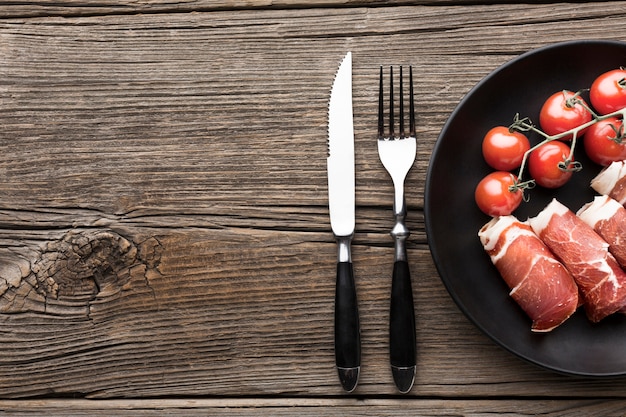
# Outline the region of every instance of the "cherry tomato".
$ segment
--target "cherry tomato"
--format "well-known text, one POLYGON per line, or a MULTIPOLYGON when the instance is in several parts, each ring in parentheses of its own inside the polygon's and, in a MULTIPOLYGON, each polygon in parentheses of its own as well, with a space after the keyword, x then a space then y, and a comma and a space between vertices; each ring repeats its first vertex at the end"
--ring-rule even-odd
MULTIPOLYGON (((585 103, 581 97, 574 98, 575 93, 568 91, 562 91, 554 94, 547 99, 541 109, 539 122, 541 127, 544 132, 551 136, 566 132, 592 120, 592 114, 580 102, 585 103), (572 105, 572 101, 579 102, 572 105)), ((572 140, 572 134, 562 138, 564 140, 572 140)), ((583 136, 584 130, 578 133, 577 137, 583 136)))
POLYGON ((608 114, 626 107, 626 69, 616 69, 607 72, 596 78, 590 89, 590 100, 595 110, 601 114, 608 114))
POLYGON ((509 172, 497 171, 489 174, 480 181, 475 190, 475 200, 481 211, 490 216, 499 216, 511 214, 520 204, 523 196, 521 189, 514 192, 509 191, 509 186, 514 185, 517 180, 516 176, 509 172))
POLYGON ((530 149, 530 144, 528 138, 522 133, 515 131, 510 131, 508 127, 501 126, 497 126, 488 131, 483 140, 482 145, 482 150, 485 161, 493 168, 500 171, 510 171, 519 167, 523 158, 525 152, 530 149))
POLYGON ((570 153, 570 147, 565 143, 558 141, 551 141, 542 145, 530 153, 528 160, 528 168, 530 176, 535 180, 537 184, 546 188, 557 188, 565 184, 571 178, 573 171, 561 170, 559 164, 567 159, 570 153))
POLYGON ((626 138, 624 138, 623 125, 623 121, 615 117, 611 117, 597 122, 588 129, 584 138, 584 147, 586 152, 590 159, 600 165, 607 166, 612 162, 619 161, 626 159, 626 138), (615 141, 623 141, 619 143, 615 141))

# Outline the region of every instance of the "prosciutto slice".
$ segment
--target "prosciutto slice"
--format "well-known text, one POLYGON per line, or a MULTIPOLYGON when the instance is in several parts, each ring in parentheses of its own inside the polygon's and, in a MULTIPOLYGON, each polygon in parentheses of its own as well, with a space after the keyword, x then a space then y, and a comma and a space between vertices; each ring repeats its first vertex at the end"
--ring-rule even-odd
POLYGON ((587 204, 580 209, 577 214, 582 220, 594 229, 609 245, 609 250, 613 255, 623 269, 626 268, 626 209, 619 203, 615 200, 605 195, 595 197, 594 201, 587 204))
POLYGON ((535 232, 568 269, 574 278, 582 294, 586 313, 591 322, 597 322, 621 309, 626 304, 626 275, 608 249, 609 245, 588 225, 565 206, 555 199, 547 207, 534 218, 529 219, 529 223, 535 232))
POLYGON ((531 330, 535 332, 548 332, 560 325, 574 313, 578 306, 578 289, 572 277, 565 267, 560 263, 526 223, 522 223, 513 216, 504 216, 493 219, 481 228, 478 235, 485 250, 511 290, 510 295, 532 320, 531 330))
POLYGON ((622 205, 626 205, 626 164, 624 160, 612 163, 601 171, 591 182, 591 187, 600 194, 609 196, 622 205))

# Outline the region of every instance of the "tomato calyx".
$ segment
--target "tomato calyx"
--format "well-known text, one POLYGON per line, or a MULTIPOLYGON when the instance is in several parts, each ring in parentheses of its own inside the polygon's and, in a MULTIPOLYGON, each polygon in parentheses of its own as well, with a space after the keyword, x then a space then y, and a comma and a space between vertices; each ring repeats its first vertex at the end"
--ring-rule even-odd
MULTIPOLYGON (((535 131, 537 130, 529 117, 520 118, 520 114, 516 113, 514 117, 513 123, 509 127, 509 131, 518 131, 522 132, 535 131)), ((545 133, 539 132, 540 133, 545 136, 545 133)))
POLYGON ((623 141, 626 137, 624 129, 624 125, 622 123, 619 127, 615 127, 612 123, 610 126, 616 136, 606 138, 614 142, 619 145, 622 144, 623 141))
POLYGON ((581 163, 578 161, 574 161, 569 158, 565 158, 565 159, 557 164, 557 166, 561 171, 566 172, 577 172, 581 171, 583 167, 581 163))
POLYGON ((567 108, 574 108, 577 104, 582 106, 593 115, 594 113, 593 111, 586 103, 581 97, 581 93, 587 90, 579 90, 569 97, 566 90, 563 90, 563 95, 565 99, 565 104, 567 108))
POLYGON ((522 191, 522 200, 527 203, 530 199, 528 195, 523 191, 529 190, 535 188, 536 184, 534 179, 524 181, 520 181, 519 178, 515 180, 514 184, 510 185, 508 189, 511 193, 515 193, 518 191, 522 191))
MULTIPOLYGON (((617 81, 617 85, 624 89, 626 89, 626 77, 624 77, 617 81)), ((626 67, 622 66, 620 66, 619 70, 626 70, 626 67)))

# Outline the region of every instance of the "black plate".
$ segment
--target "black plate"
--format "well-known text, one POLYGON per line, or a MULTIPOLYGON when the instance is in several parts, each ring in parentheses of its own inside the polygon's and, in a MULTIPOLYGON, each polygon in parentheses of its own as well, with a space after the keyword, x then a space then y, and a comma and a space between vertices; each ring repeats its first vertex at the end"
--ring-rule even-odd
MULTIPOLYGON (((443 128, 431 157, 425 192, 426 229, 432 255, 442 280, 457 305, 472 322, 501 346, 522 358, 540 366, 562 373, 589 376, 613 376, 626 374, 626 316, 616 314, 595 325, 589 322, 582 311, 578 311, 563 325, 548 334, 531 333, 531 321, 508 295, 508 288, 484 252, 477 235, 478 230, 490 219, 476 207, 473 194, 476 184, 491 171, 482 158, 481 143, 484 134, 495 125, 510 125, 516 112, 536 122, 543 101, 553 93, 565 89, 576 91, 590 87, 595 77, 608 70, 626 66, 626 43, 614 41, 576 41, 551 45, 524 54, 497 69, 474 87, 456 108, 443 128)), ((538 187, 530 191, 531 200, 521 205, 514 215, 522 220, 535 215, 554 197, 574 211, 593 199, 594 193, 588 183, 601 169, 583 156, 582 145, 577 148, 576 158, 583 163, 583 171, 575 174, 568 184, 557 190, 543 190, 538 187)), ((530 135, 531 141, 538 141, 538 137, 530 135)))

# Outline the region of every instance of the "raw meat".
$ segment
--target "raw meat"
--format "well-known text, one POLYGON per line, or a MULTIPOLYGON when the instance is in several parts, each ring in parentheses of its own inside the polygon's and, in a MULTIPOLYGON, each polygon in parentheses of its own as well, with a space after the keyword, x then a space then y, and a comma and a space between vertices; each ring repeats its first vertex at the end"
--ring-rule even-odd
POLYGON ((622 161, 612 163, 601 171, 591 182, 591 187, 600 194, 609 196, 622 205, 626 205, 626 164, 622 161))
POLYGON ((493 219, 481 228, 479 236, 485 250, 511 290, 510 295, 532 320, 531 330, 537 332, 548 332, 560 325, 575 312, 578 306, 578 289, 572 277, 565 267, 560 263, 526 223, 522 223, 513 216, 504 216, 493 219))
POLYGON ((609 250, 616 259, 622 268, 626 268, 626 209, 619 203, 615 200, 605 195, 595 197, 593 202, 587 204, 581 208, 577 214, 582 220, 593 228, 609 245, 609 250))
POLYGON ((590 227, 565 206, 554 199, 547 207, 534 218, 529 219, 529 223, 535 232, 568 269, 574 278, 582 294, 586 313, 591 322, 597 322, 621 309, 626 304, 626 275, 608 249, 609 245, 590 227))

